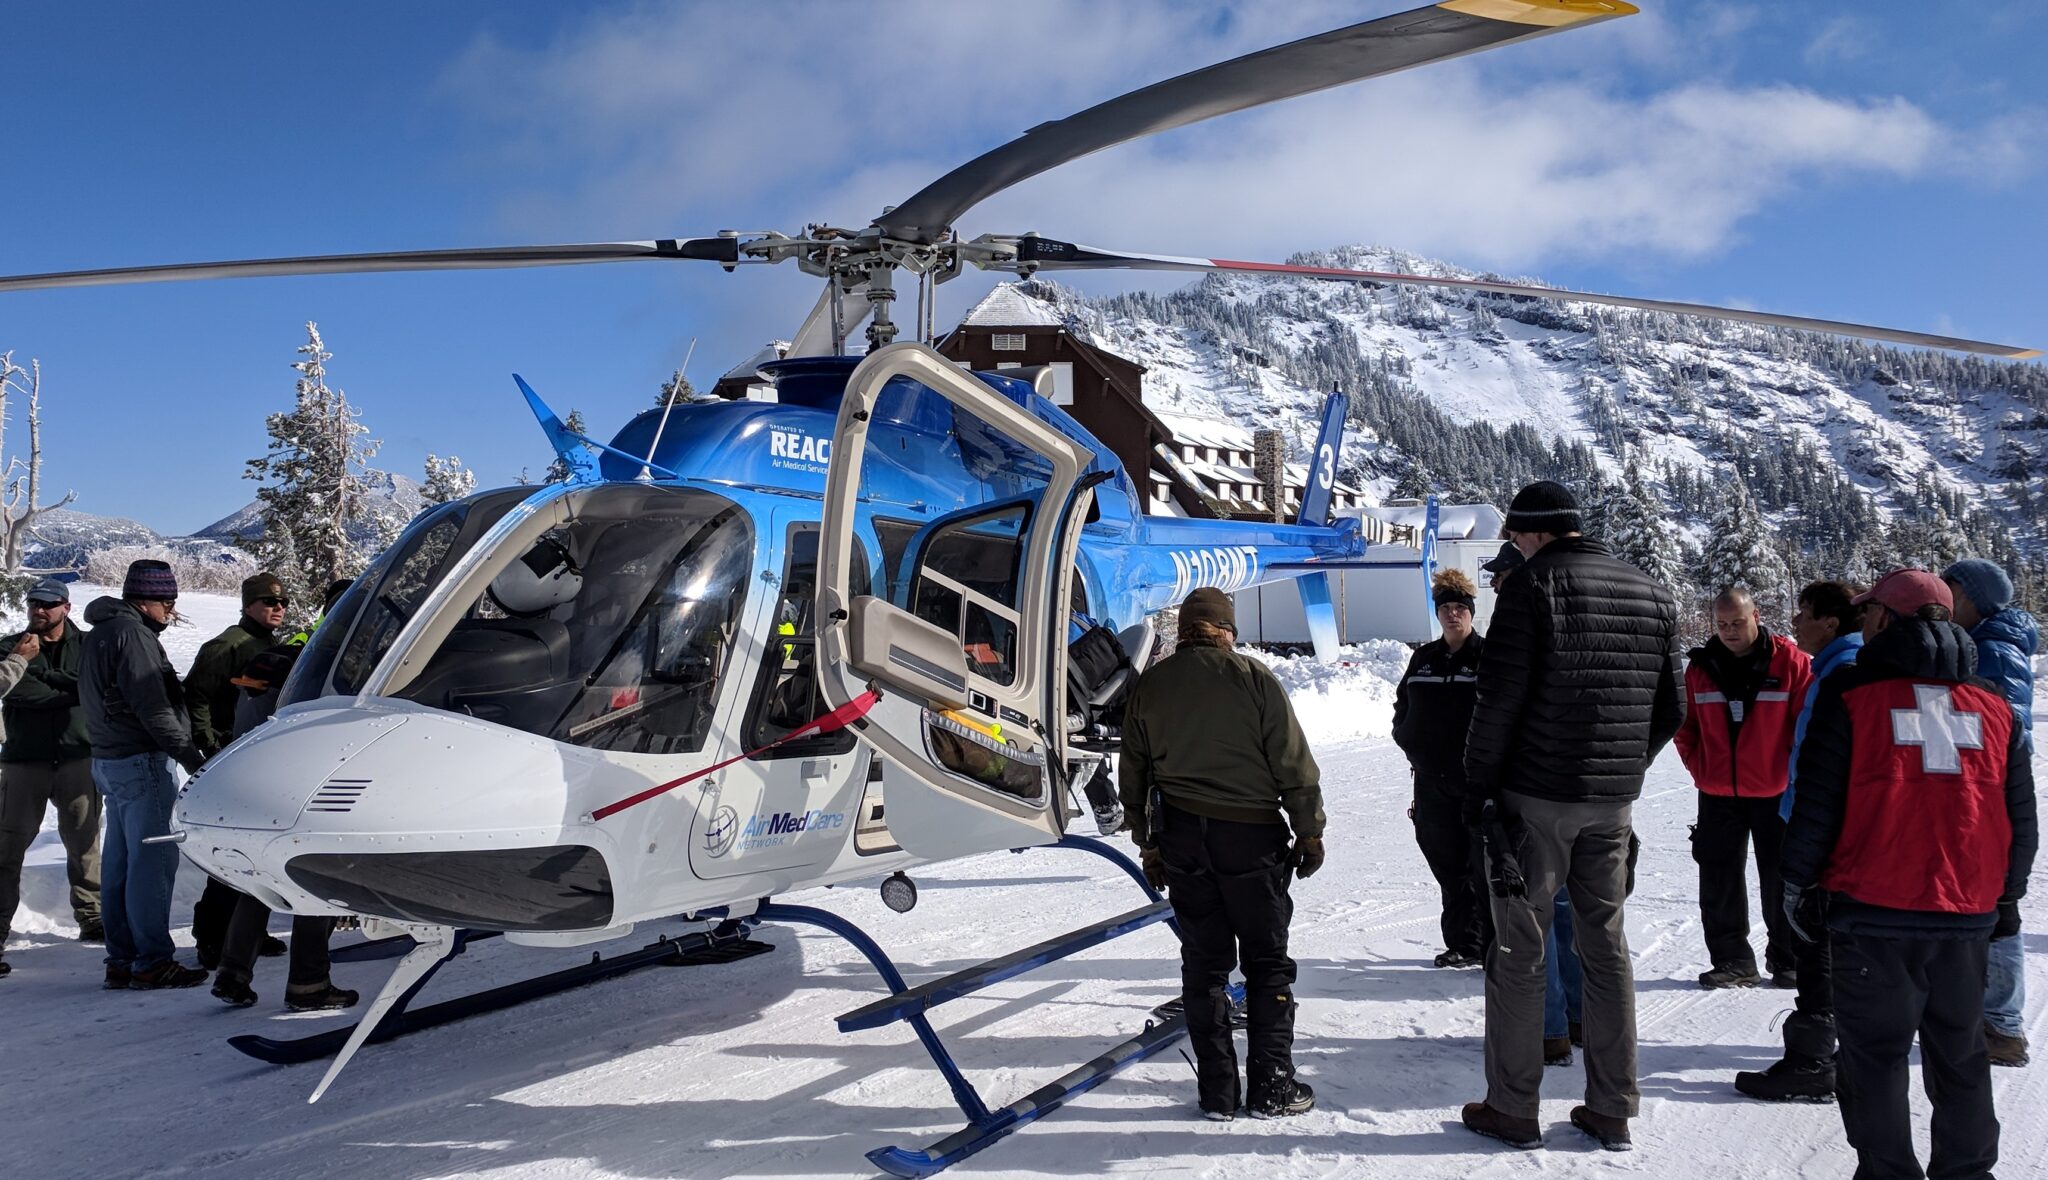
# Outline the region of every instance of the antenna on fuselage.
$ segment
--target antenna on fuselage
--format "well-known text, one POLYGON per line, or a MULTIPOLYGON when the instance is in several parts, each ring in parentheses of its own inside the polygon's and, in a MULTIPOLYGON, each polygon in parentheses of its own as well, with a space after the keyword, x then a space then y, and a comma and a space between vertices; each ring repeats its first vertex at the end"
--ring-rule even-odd
MULTIPOLYGON (((664 401, 663 412, 647 456, 637 477, 639 481, 651 482, 653 478, 651 466, 658 451, 658 447, 669 417, 677 400, 673 392, 664 401)), ((693 355, 697 338, 693 338, 686 352, 685 360, 678 374, 686 374, 688 365, 693 355)))

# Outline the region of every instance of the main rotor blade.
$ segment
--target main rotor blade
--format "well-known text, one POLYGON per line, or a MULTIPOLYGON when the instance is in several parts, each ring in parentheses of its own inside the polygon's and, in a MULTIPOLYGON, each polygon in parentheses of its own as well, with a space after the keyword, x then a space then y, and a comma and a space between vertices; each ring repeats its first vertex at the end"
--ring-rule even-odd
POLYGON ((2028 359, 2041 355, 2039 350, 1878 326, 1693 303, 1611 295, 1495 281, 1259 262, 1114 252, 1040 237, 1020 238, 1017 259, 1045 271, 1090 270, 1139 270, 1260 274, 1359 283, 1440 287, 1548 301, 1587 303, 1781 327, 1909 345, 1983 354, 2008 359, 2028 359))
POLYGON ((1128 93, 1061 120, 1045 123, 939 178, 874 221, 889 237, 919 242, 933 242, 972 206, 1023 180, 1108 147, 1230 113, 1639 11, 1621 0, 1444 0, 1434 5, 1357 24, 1229 60, 1128 93))
POLYGON ((692 259, 736 265, 740 258, 737 238, 711 237, 628 242, 476 248, 332 255, 177 264, 0 277, 0 291, 26 290, 204 279, 374 272, 433 271, 548 266, 650 259, 692 259))

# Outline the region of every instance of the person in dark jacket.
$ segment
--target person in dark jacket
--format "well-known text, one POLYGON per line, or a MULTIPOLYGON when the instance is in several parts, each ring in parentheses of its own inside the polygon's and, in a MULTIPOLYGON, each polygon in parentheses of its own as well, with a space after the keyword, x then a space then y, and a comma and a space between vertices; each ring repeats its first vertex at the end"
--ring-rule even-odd
POLYGON ((1440 889, 1442 904, 1440 927, 1446 949, 1433 959, 1439 968, 1477 966, 1492 938, 1486 876, 1478 838, 1463 819, 1465 737, 1470 725, 1482 639, 1472 626, 1476 589, 1464 571, 1449 569, 1435 575, 1431 592, 1443 637, 1419 646, 1398 685, 1393 715, 1393 738, 1411 762, 1415 794, 1409 811, 1418 844, 1440 889))
POLYGON ((1760 979, 1749 937, 1749 895, 1745 865, 1753 845, 1768 935, 1765 965, 1776 987, 1796 987, 1796 945, 1775 902, 1782 894, 1778 865, 1784 826, 1778 807, 1785 788, 1798 705, 1812 677, 1809 658, 1789 638, 1764 629, 1755 599, 1746 586, 1725 587, 1711 604, 1715 635, 1690 653, 1685 676, 1688 709, 1674 742, 1699 792, 1697 822, 1692 829, 1691 848, 1698 867, 1701 922, 1711 965, 1698 981, 1705 988, 1751 987, 1760 979))
MULTIPOLYGON (((2033 656, 2038 647, 2039 629, 2032 614, 2011 605, 2014 593, 2010 578, 1994 563, 1977 557, 1956 562, 1941 575, 1952 591, 1955 622, 1969 632, 1977 647, 1978 673, 1995 685, 2011 706, 2028 756, 2032 755, 2033 656)), ((2029 1047, 2024 1028, 2025 978, 2020 915, 2016 904, 2002 907, 1988 954, 1988 972, 1985 1002, 1985 1034, 1993 1065, 2015 1067, 2027 1065, 2029 1047)))
POLYGON ((105 983, 108 988, 192 987, 204 981, 208 973, 175 962, 169 925, 170 903, 180 854, 174 844, 143 844, 147 837, 166 835, 178 787, 170 766, 175 763, 189 773, 198 769, 203 757, 193 741, 176 675, 157 637, 174 616, 178 589, 172 569, 163 561, 143 559, 130 565, 120 598, 102 597, 88 605, 79 691, 92 747, 92 776, 105 801, 106 831, 102 870, 102 914, 107 946, 105 983))
POLYGON ((1543 1066, 1544 928, 1557 890, 1568 889, 1583 968, 1586 1099, 1570 1120, 1611 1150, 1629 1147, 1628 1120, 1638 1112, 1632 976, 1623 924, 1632 810, 1650 761, 1682 722, 1676 603, 1666 588, 1580 533, 1577 503, 1564 487, 1545 480, 1522 489, 1511 503, 1505 526, 1528 562, 1502 582, 1482 660, 1467 753, 1468 816, 1477 821, 1490 803, 1514 830, 1526 895, 1493 898, 1496 943, 1487 963, 1485 1056, 1488 1096, 1463 1108, 1465 1126, 1524 1148, 1541 1145, 1537 1116, 1543 1066))
POLYGON ((1858 1154, 1858 1176, 1919 1176, 1908 1099, 1910 1054, 1917 1034, 1932 1117, 1930 1173, 1937 1176, 1989 1176, 1997 1158, 1998 1130, 1982 1023, 1987 948, 2001 905, 2023 897, 2039 840, 2032 775, 2010 707, 1989 684, 1977 678, 1975 644, 1951 619, 1952 597, 1946 585, 1925 570, 1894 569, 1862 596, 1866 643, 1858 662, 1824 681, 1799 755, 1797 795, 1784 849, 1785 907, 1799 936, 1829 939, 1834 967, 1838 1098, 1847 1138, 1858 1154))
MULTIPOLYGON (((335 987, 331 980, 328 944, 336 920, 328 916, 300 915, 293 918, 285 1006, 292 1011, 336 1010, 353 1006, 360 999, 357 991, 335 987)), ((252 1007, 259 999, 251 986, 255 966, 271 911, 253 896, 235 892, 235 908, 226 929, 212 995, 233 1007, 252 1007)), ((264 723, 275 711, 282 687, 303 648, 306 638, 296 635, 249 660, 235 680, 239 695, 231 737, 237 738, 264 723)))
MULTIPOLYGON (((233 682, 252 659, 271 645, 290 605, 280 580, 270 573, 257 573, 242 582, 243 615, 202 646, 184 680, 183 694, 195 741, 204 757, 211 758, 231 741, 239 690, 233 682)), ((218 968, 228 923, 237 908, 238 891, 211 877, 193 911, 192 932, 200 965, 209 969, 218 968)), ((266 937, 263 954, 283 954, 282 941, 266 937)))
MULTIPOLYGON (((19 903, 20 877, 27 849, 37 837, 46 808, 56 809, 59 838, 65 849, 71 905, 81 941, 94 942, 104 938, 100 914, 100 855, 101 801, 90 774, 90 744, 78 695, 78 675, 82 646, 79 629, 69 621, 70 595, 66 584, 47 577, 35 583, 26 594, 30 629, 0 645, 15 652, 29 652, 17 681, 5 691, 0 751, 0 954, 19 903)), ((0 977, 11 969, 0 957, 0 977)))
MULTIPOLYGON (((1797 995, 1794 1010, 1782 1023, 1784 1057, 1763 1071, 1738 1071, 1735 1088, 1748 1096, 1770 1101, 1829 1101, 1836 1093, 1834 1054, 1836 1050, 1831 960, 1826 941, 1794 938, 1797 995)), ((1818 581, 1801 589, 1791 627, 1799 649, 1811 658, 1813 676, 1806 689, 1794 727, 1787 787, 1781 799, 1780 818, 1788 823, 1796 795, 1796 765, 1822 682, 1834 671, 1854 666, 1862 648, 1861 617, 1863 608, 1854 604, 1860 589, 1838 581, 1818 581)))
POLYGON ((1144 672, 1127 703, 1119 771, 1121 800, 1151 885, 1168 893, 1182 940, 1183 1002, 1197 1069, 1200 1108, 1210 1119, 1229 1120, 1242 1105, 1258 1118, 1298 1114, 1313 1108, 1312 1089, 1296 1080, 1292 1052, 1296 967, 1287 950, 1291 876, 1309 877, 1322 865, 1324 817, 1318 769, 1281 685, 1265 665, 1236 651, 1232 600, 1220 591, 1204 587, 1191 594, 1179 609, 1179 648, 1144 672), (1248 1086, 1240 1087, 1226 988, 1232 967, 1241 967, 1245 982, 1248 1086))

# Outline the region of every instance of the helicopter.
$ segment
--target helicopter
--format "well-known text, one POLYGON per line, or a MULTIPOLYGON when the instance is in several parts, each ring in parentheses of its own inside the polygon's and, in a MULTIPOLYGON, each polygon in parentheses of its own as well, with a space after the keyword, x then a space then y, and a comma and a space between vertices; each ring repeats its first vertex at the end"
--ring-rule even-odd
POLYGON ((1128 857, 1071 829, 1083 797, 1099 798, 1117 746, 1103 711, 1152 658, 1152 616, 1204 585, 1233 591, 1285 580, 1300 588, 1318 655, 1334 653, 1337 633, 1326 574, 1366 555, 1357 522, 1327 519, 1347 405, 1341 393, 1326 401, 1300 514, 1292 524, 1148 517, 1132 472, 1051 399, 1043 374, 965 372, 931 346, 936 287, 973 268, 1019 275, 1109 269, 1294 276, 1353 283, 1453 287, 1494 298, 1602 303, 2017 358, 2030 350, 1932 333, 1493 281, 1125 252, 1028 233, 961 237, 955 224, 995 192, 1092 152, 1236 111, 1635 13, 1623 0, 1444 0, 1204 67, 1037 127, 948 173, 858 229, 827 226, 626 242, 307 256, 0 277, 0 291, 191 279, 667 261, 738 267, 793 262, 826 286, 783 357, 760 366, 775 400, 672 403, 640 413, 605 441, 570 429, 522 379, 517 384, 571 480, 481 493, 421 513, 332 607, 297 662, 274 718, 227 748, 184 783, 166 836, 205 871, 281 911, 359 916, 403 955, 357 1025, 289 1043, 237 1037, 238 1047, 270 1061, 333 1059, 315 1100, 363 1044, 436 1022, 409 1001, 476 937, 554 948, 614 942, 642 924, 681 920, 689 933, 449 1011, 458 1016, 655 962, 714 963, 757 951, 759 923, 811 923, 853 941, 889 984, 891 995, 840 1019, 842 1030, 909 1022, 968 1116, 963 1130, 926 1150, 879 1148, 869 1159, 895 1175, 930 1175, 1170 1045, 1185 1027, 1163 1010, 1139 1034, 1016 1103, 991 1110, 951 1062, 926 1016, 930 1007, 1171 916, 1128 857), (993 850, 1070 847, 1117 863, 1146 894, 1145 906, 912 989, 869 936, 828 912, 772 900, 797 889, 881 878, 892 909, 916 902, 908 869, 993 850), (1072 684, 1067 649, 1081 618, 1113 634, 1126 660, 1104 683, 1072 684), (898 295, 912 295, 911 339, 899 341, 898 295))

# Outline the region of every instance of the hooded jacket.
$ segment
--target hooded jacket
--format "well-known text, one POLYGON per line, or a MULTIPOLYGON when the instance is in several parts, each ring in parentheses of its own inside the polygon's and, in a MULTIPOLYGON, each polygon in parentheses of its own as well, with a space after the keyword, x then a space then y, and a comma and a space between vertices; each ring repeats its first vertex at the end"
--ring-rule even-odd
POLYGON ((1800 888, 1822 885, 1831 893, 1830 925, 1847 933, 1899 937, 1988 937, 1999 903, 2023 897, 2039 839, 2030 759, 2022 752, 2012 710, 1987 682, 1975 677, 1975 649, 1968 634, 1952 622, 1909 619, 1895 623, 1866 644, 1856 665, 1829 675, 1821 685, 1797 764, 1798 792, 1783 846, 1781 870, 1785 883, 1800 888))
POLYGON ((1484 646, 1483 637, 1475 631, 1455 653, 1441 637, 1417 648, 1397 688, 1392 735, 1417 772, 1446 777, 1456 784, 1463 781, 1465 745, 1476 697, 1477 669, 1484 646))
POLYGON ((1978 674, 1994 684, 2012 706, 2025 750, 2031 755, 2033 747, 2031 728, 2034 682, 2031 659, 2038 647, 2039 631, 2036 621, 2030 613, 2016 608, 2006 608, 1978 623, 1969 633, 1977 648, 1978 674))
POLYGON ((85 634, 79 693, 86 715, 93 758, 118 759, 161 751, 188 770, 196 770, 203 758, 193 740, 177 676, 157 636, 163 628, 144 617, 132 604, 115 597, 100 597, 87 606, 84 619, 92 626, 85 634))
POLYGON ((1802 701, 1812 676, 1810 660, 1789 638, 1763 632, 1753 650, 1742 658, 1732 655, 1718 637, 1692 652, 1686 671, 1687 707, 1684 721, 1674 740, 1682 759, 1701 793, 1718 796, 1775 797, 1785 790, 1797 716, 1795 701, 1802 701))
MULTIPOLYGON (((27 662, 20 681, 7 690, 2 713, 8 725, 1 732, 0 762, 58 763, 91 757, 90 739, 78 692, 84 633, 75 623, 67 620, 63 640, 42 642, 38 656, 27 662)), ((3 641, 10 651, 19 636, 3 641)))
POLYGON ((1504 789, 1554 801, 1633 800, 1640 794, 1647 765, 1679 729, 1683 716, 1676 605, 1668 589, 1635 567, 1614 558, 1600 542, 1579 535, 1555 539, 1501 582, 1479 670, 1475 706, 1465 754, 1468 795, 1484 798, 1504 789))

